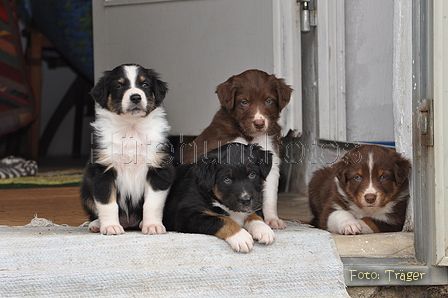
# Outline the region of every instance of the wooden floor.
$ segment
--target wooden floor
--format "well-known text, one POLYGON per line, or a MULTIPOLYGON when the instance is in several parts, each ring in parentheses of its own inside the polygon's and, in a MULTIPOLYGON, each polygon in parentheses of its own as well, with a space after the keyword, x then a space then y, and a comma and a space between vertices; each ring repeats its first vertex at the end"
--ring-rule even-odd
POLYGON ((66 188, 46 188, 20 189, 0 190, 0 225, 19 226, 28 224, 35 215, 40 218, 44 218, 50 220, 54 223, 59 224, 66 224, 72 226, 79 226, 88 220, 82 208, 79 197, 79 187, 70 187, 66 188))
MULTIPOLYGON (((70 226, 78 226, 86 222, 88 218, 81 206, 79 195, 79 187, 69 187, 67 188, 45 188, 0 190, 0 225, 21 226, 28 224, 35 216, 50 220, 56 224, 66 224, 70 226)), ((279 194, 278 207, 279 217, 285 220, 298 220, 306 224, 311 218, 307 199, 294 194, 287 193, 279 194)), ((58 157, 40 157, 39 162, 39 171, 54 171, 68 169, 83 169, 88 158, 75 159, 65 156, 58 157)))
MULTIPOLYGON (((79 187, 69 187, 67 188, 46 188, 22 189, 0 190, 0 225, 17 226, 22 226, 28 224, 35 216, 50 220, 56 224, 66 224, 70 226, 79 226, 88 220, 88 219, 82 208, 79 197, 79 187)), ((280 218, 287 220, 299 220, 303 222, 310 220, 310 216, 306 200, 297 196, 290 194, 280 194, 279 199, 278 210, 280 218)))
MULTIPOLYGON (((80 226, 88 220, 82 208, 79 197, 79 187, 71 187, 69 188, 46 188, 26 189, 0 190, 0 225, 17 226, 22 226, 28 224, 35 216, 50 220, 56 224, 65 224, 71 226, 80 226)), ((353 236, 349 237, 340 235, 335 236, 335 241, 340 254, 347 257, 360 256, 364 257, 367 250, 370 257, 375 256, 379 257, 398 256, 398 252, 408 257, 413 257, 413 235, 409 233, 396 234, 391 236, 387 234, 379 235, 378 234, 353 236), (386 237, 394 237, 393 246, 390 238, 386 237), (373 247, 372 243, 377 243, 373 247)), ((311 214, 309 210, 307 199, 293 194, 284 194, 279 194, 278 207, 279 217, 285 220, 292 220, 307 223, 311 220, 311 214)))

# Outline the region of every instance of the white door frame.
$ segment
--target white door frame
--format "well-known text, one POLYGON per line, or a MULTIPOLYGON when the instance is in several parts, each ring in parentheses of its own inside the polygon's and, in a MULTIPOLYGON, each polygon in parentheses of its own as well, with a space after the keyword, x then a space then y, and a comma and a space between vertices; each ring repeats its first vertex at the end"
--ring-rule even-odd
POLYGON ((345 82, 346 78, 345 73, 345 0, 317 0, 317 46, 318 68, 318 110, 319 118, 318 122, 319 132, 319 138, 324 140, 347 141, 346 136, 346 86, 345 82))
POLYGON ((440 266, 448 266, 447 246, 448 230, 448 117, 448 38, 446 33, 448 29, 448 3, 443 0, 434 0, 433 18, 434 42, 433 48, 434 82, 433 89, 434 87, 434 171, 435 179, 434 183, 435 207, 435 246, 436 264, 440 266))
POLYGON ((290 103, 283 109, 280 121, 283 136, 291 132, 297 137, 301 135, 302 131, 302 99, 301 40, 300 17, 300 4, 293 0, 273 0, 273 16, 274 66, 274 72, 277 77, 284 78, 287 83, 293 86, 294 92, 292 93, 290 103))

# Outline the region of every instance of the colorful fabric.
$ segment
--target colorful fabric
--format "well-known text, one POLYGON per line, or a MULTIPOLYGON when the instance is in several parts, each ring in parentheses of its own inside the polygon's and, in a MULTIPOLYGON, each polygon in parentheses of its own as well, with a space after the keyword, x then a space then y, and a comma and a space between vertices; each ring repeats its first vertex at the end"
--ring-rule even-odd
POLYGON ((28 7, 32 10, 28 13, 36 27, 48 38, 58 51, 70 64, 75 69, 93 82, 93 38, 92 15, 92 0, 40 0, 38 1, 22 0, 24 8, 28 7))
POLYGON ((19 29, 17 23, 17 18, 14 13, 12 1, 8 0, 0 0, 0 135, 6 134, 27 124, 33 119, 34 103, 29 81, 25 67, 25 61, 21 45, 21 38, 19 29))

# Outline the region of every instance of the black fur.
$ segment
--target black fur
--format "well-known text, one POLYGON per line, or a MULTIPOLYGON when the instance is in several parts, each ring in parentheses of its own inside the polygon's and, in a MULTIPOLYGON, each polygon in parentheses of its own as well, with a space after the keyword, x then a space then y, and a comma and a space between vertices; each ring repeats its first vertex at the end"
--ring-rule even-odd
POLYGON ((116 173, 114 169, 107 169, 107 167, 96 163, 89 165, 86 170, 83 178, 83 182, 81 188, 81 193, 82 197, 92 196, 99 202, 103 204, 108 203, 111 193, 114 182, 116 178, 116 173))
POLYGON ((147 180, 149 181, 152 188, 157 191, 161 191, 166 190, 170 187, 173 180, 175 176, 175 170, 172 164, 172 157, 168 154, 170 153, 165 151, 165 157, 162 163, 167 166, 163 167, 148 167, 147 180))
POLYGON ((208 152, 206 156, 201 156, 195 164, 182 165, 177 168, 176 178, 172 186, 165 205, 164 218, 164 226, 169 230, 190 233, 196 233, 214 235, 223 227, 225 223, 221 216, 229 216, 226 210, 213 203, 216 202, 227 207, 230 211, 250 214, 262 209, 262 186, 272 166, 272 154, 265 151, 255 144, 245 145, 237 143, 231 143, 208 152))
MULTIPOLYGON (((93 98, 102 108, 106 108, 108 104, 108 98, 111 97, 110 107, 119 114, 123 113, 121 106, 123 95, 129 87, 131 82, 127 78, 123 66, 127 66, 131 65, 138 66, 138 77, 144 77, 145 81, 138 80, 134 83, 142 88, 141 89, 145 91, 147 99, 154 98, 155 104, 152 109, 160 105, 165 97, 166 93, 168 90, 167 83, 160 80, 158 75, 153 69, 146 69, 135 64, 124 64, 113 69, 113 70, 104 72, 104 74, 93 88, 91 94, 93 98)), ((147 107, 147 115, 151 111, 151 107, 147 107)))
MULTIPOLYGON (((108 211, 107 219, 117 215, 115 222, 104 228, 101 232, 108 234, 118 234, 123 233, 122 228, 138 228, 143 218, 145 194, 140 197, 141 191, 140 186, 144 187, 146 182, 155 191, 167 191, 174 179, 175 172, 167 146, 163 143, 157 146, 153 158, 155 164, 146 163, 142 158, 137 164, 137 156, 134 164, 127 165, 127 160, 120 160, 119 153, 112 151, 114 144, 105 144, 98 141, 103 136, 116 133, 118 138, 125 136, 135 134, 137 140, 142 141, 138 136, 147 133, 147 127, 141 128, 137 123, 143 123, 164 129, 156 130, 158 134, 158 140, 163 139, 167 140, 168 128, 164 121, 151 120, 148 115, 161 104, 167 91, 167 84, 159 79, 155 71, 133 64, 124 64, 104 73, 92 90, 91 95, 97 103, 97 117, 100 111, 108 116, 103 118, 105 122, 96 121, 93 125, 94 129, 93 154, 92 159, 87 166, 80 190, 82 204, 89 217, 90 221, 100 220, 98 208, 104 208, 100 205, 118 204, 118 215, 108 211), (132 102, 133 95, 138 95, 141 99, 130 106, 135 109, 140 103, 141 105, 138 109, 143 112, 131 118, 132 110, 123 110, 122 103, 132 102), (136 74, 135 82, 131 83, 126 71, 126 67, 134 69, 136 74), (121 177, 132 177, 123 179, 120 190, 117 181, 119 173, 129 174, 121 177), (141 181, 131 179, 136 172, 140 173, 141 181), (122 118, 126 130, 115 130, 121 123, 122 118), (99 148, 102 143, 107 148, 99 148), (141 103, 147 102, 146 107, 141 103), (116 197, 111 196, 115 191, 116 197), (133 87, 129 93, 125 92, 133 87), (112 122, 110 115, 114 117, 112 122)), ((100 230, 97 224, 91 223, 90 230, 96 232, 100 230)), ((152 140, 146 140, 149 144, 152 140)))

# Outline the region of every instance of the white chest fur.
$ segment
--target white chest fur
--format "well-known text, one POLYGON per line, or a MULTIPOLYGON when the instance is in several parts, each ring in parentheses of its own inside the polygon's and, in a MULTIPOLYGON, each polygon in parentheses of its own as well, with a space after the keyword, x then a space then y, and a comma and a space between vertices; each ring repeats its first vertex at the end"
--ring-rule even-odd
POLYGON ((92 125, 95 130, 95 135, 99 148, 96 153, 97 158, 96 162, 114 169, 117 173, 116 185, 123 197, 131 197, 137 200, 140 199, 144 192, 147 172, 149 167, 159 167, 162 160, 161 148, 167 141, 166 137, 170 128, 165 117, 165 110, 161 107, 157 108, 145 117, 134 116, 127 114, 118 115, 107 110, 96 106, 96 120, 92 125))

